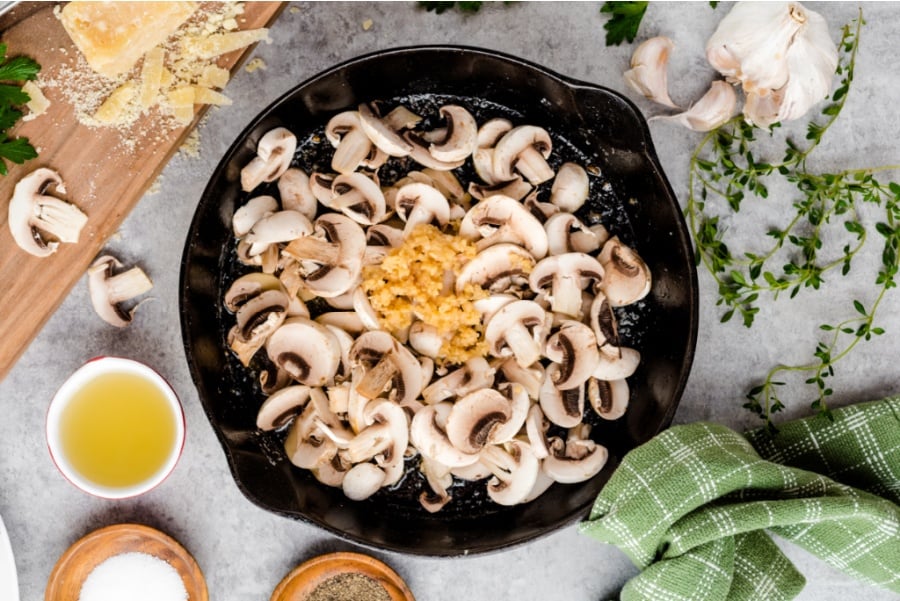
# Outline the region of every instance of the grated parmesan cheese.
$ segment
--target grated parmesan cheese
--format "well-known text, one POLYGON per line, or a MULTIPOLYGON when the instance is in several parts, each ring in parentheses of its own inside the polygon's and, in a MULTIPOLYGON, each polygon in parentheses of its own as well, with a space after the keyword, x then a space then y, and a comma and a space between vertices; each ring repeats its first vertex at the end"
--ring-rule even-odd
POLYGON ((457 275, 464 264, 476 256, 477 250, 473 243, 461 237, 443 233, 433 225, 419 225, 411 232, 402 245, 389 251, 380 265, 364 268, 362 286, 373 308, 379 314, 383 327, 395 336, 417 319, 436 328, 444 339, 438 362, 444 364, 462 363, 473 357, 487 355, 487 346, 482 337, 481 314, 474 308, 474 301, 487 297, 487 292, 475 285, 468 285, 459 293, 448 289, 447 271, 457 275))

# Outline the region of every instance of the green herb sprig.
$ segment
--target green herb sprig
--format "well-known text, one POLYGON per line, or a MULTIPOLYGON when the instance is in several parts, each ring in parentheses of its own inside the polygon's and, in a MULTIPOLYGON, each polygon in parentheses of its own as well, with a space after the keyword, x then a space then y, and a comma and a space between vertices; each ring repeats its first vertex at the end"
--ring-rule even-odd
POLYGON ((21 56, 7 58, 7 44, 0 44, 0 83, 0 109, 0 174, 5 175, 9 172, 5 160, 19 164, 36 157, 38 153, 24 137, 10 138, 8 132, 22 117, 22 113, 18 108, 27 103, 31 99, 17 83, 36 79, 40 67, 37 62, 30 58, 21 56))
POLYGON ((875 280, 876 296, 869 306, 854 298, 852 316, 836 324, 820 325, 827 338, 816 345, 811 362, 799 365, 779 365, 769 370, 762 382, 749 390, 744 407, 761 417, 770 431, 776 430, 771 417, 785 407, 778 393, 785 384, 781 377, 793 373, 806 375, 805 383, 815 389, 812 408, 825 418, 832 418, 826 399, 834 393, 827 380, 835 374, 835 365, 859 344, 885 332, 875 325, 876 312, 887 291, 896 286, 900 255, 900 184, 881 184, 874 175, 899 166, 850 169, 834 173, 813 173, 806 163, 842 110, 852 83, 863 19, 861 13, 843 28, 837 72, 840 82, 818 119, 810 122, 802 145, 786 137, 784 154, 780 161, 761 161, 755 152, 757 130, 738 117, 705 135, 691 157, 686 212, 696 248, 696 261, 706 267, 719 288, 717 305, 724 307, 722 323, 739 315, 746 328, 753 325, 762 296, 797 295, 804 289, 818 290, 833 271, 847 276, 854 258, 869 238, 869 228, 857 218, 861 202, 881 207, 883 216, 874 227, 882 239, 882 265, 875 280), (778 177, 792 185, 798 195, 792 206, 794 215, 781 227, 768 230, 769 248, 761 252, 734 252, 729 246, 719 217, 729 213, 736 217, 745 201, 768 198, 770 182, 778 177), (831 249, 833 237, 843 233, 836 258, 822 259, 831 249))
POLYGON ((442 14, 447 11, 456 8, 461 12, 470 14, 477 13, 481 9, 484 2, 475 0, 469 1, 419 1, 418 5, 428 11, 437 14, 442 14))
POLYGON ((602 6, 600 12, 611 15, 604 25, 606 32, 605 42, 607 46, 618 45, 624 41, 633 42, 648 5, 648 1, 607 1, 602 6))

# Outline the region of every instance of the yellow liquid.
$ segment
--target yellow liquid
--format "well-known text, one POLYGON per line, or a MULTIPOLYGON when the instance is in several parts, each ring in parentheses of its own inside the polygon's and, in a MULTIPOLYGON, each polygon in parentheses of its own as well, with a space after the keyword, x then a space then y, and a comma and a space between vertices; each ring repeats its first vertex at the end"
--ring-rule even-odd
POLYGON ((99 485, 120 488, 128 487, 146 481, 161 469, 169 456, 176 439, 176 419, 165 396, 153 383, 138 375, 126 373, 110 373, 98 376, 74 394, 61 416, 61 439, 62 451, 74 469, 87 479, 99 485))

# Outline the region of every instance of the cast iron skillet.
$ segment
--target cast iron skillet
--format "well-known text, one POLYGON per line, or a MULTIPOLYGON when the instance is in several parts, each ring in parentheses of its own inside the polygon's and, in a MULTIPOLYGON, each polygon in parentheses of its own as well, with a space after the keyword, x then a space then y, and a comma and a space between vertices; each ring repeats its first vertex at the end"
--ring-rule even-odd
POLYGON ((223 447, 237 485, 251 501, 268 510, 315 524, 337 535, 371 547, 431 556, 452 556, 490 551, 529 541, 585 517, 593 501, 624 453, 668 427, 684 387, 693 357, 697 325, 697 284, 689 239, 677 201, 659 165, 645 121, 631 102, 611 90, 566 78, 521 59, 486 50, 452 46, 428 46, 382 51, 345 62, 300 84, 263 111, 236 140, 216 169, 199 203, 187 240, 182 261, 180 308, 184 348, 203 406, 223 447), (239 171, 253 156, 260 136, 277 125, 291 129, 301 141, 296 160, 301 167, 327 169, 327 142, 320 140, 323 126, 333 114, 372 99, 406 103, 431 114, 444 102, 460 102, 474 111, 479 123, 493 116, 506 116, 516 124, 542 125, 554 135, 556 161, 576 159, 600 172, 592 178, 590 203, 579 214, 588 219, 602 218, 609 228, 635 247, 651 268, 654 283, 648 298, 619 316, 623 342, 642 351, 642 365, 629 380, 633 395, 627 414, 616 422, 597 421, 592 436, 609 448, 610 462, 592 481, 573 485, 556 485, 531 504, 507 508, 496 506, 484 495, 483 485, 454 489, 454 501, 438 514, 427 514, 415 500, 423 481, 411 471, 397 491, 382 491, 363 503, 348 501, 340 490, 321 485, 306 472, 292 467, 284 456, 279 435, 257 433, 254 420, 262 398, 255 371, 244 369, 226 348, 225 335, 234 320, 222 306, 223 293, 242 269, 235 259, 230 217, 250 197, 239 188, 239 171))

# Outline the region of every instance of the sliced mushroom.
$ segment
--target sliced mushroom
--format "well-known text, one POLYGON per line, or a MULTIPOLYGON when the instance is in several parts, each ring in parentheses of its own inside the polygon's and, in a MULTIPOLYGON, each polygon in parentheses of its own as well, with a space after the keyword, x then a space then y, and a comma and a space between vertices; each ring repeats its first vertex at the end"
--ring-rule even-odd
POLYGON ((309 470, 318 481, 328 486, 337 487, 342 487, 343 480, 347 472, 352 466, 350 463, 343 459, 340 453, 336 453, 332 458, 309 470))
POLYGON ((507 381, 519 384, 523 386, 529 397, 536 400, 539 397, 540 389, 545 377, 545 372, 543 367, 539 361, 528 367, 522 367, 516 360, 514 356, 503 361, 500 365, 500 370, 507 381))
POLYGON ((540 259, 548 253, 547 235, 541 223, 523 207, 520 202, 507 196, 495 195, 481 201, 468 211, 460 225, 459 235, 469 240, 476 241, 477 250, 481 250, 499 243, 514 243, 527 249, 535 259, 540 259))
POLYGON ((617 328, 617 324, 614 311, 602 291, 597 291, 592 301, 589 311, 589 317, 590 325, 595 335, 598 347, 603 347, 606 345, 618 346, 620 343, 617 328))
POLYGON ((434 381, 423 390, 422 395, 426 403, 433 404, 455 398, 461 397, 480 389, 489 388, 493 385, 495 371, 483 357, 473 357, 465 362, 463 366, 434 381))
POLYGON ((593 376, 601 380, 607 380, 609 381, 623 379, 632 375, 636 370, 640 362, 640 354, 637 350, 626 347, 613 347, 608 345, 600 349, 599 358, 599 362, 596 368, 593 372, 593 376))
POLYGON ((8 209, 8 223, 11 235, 19 248, 34 256, 45 257, 55 253, 60 243, 73 243, 78 241, 82 229, 87 221, 87 216, 74 205, 44 193, 53 186, 57 193, 65 194, 65 188, 62 180, 57 172, 47 168, 39 168, 17 182, 8 209))
POLYGON ((123 266, 118 260, 111 256, 100 256, 88 269, 88 283, 92 305, 97 314, 105 321, 111 325, 118 327, 123 327, 131 323, 136 307, 126 311, 122 309, 119 305, 149 291, 152 287, 152 282, 138 266, 114 275, 113 271, 119 269, 123 266))
POLYGON ((574 215, 566 212, 560 212, 551 216, 545 221, 544 226, 548 240, 548 250, 550 255, 558 255, 573 252, 578 252, 590 254, 598 250, 606 242, 608 235, 602 225, 597 228, 590 228, 574 215))
POLYGON ((529 494, 536 483, 541 464, 526 442, 514 440, 502 445, 492 445, 484 449, 481 454, 481 461, 490 468, 494 476, 489 481, 487 487, 489 497, 495 502, 501 505, 513 505, 521 503, 529 494))
POLYGON ((552 311, 580 319, 582 308, 582 292, 591 281, 600 283, 604 276, 603 266, 594 258, 584 253, 567 253, 546 257, 537 263, 530 275, 529 282, 532 290, 550 302, 552 311))
POLYGON ((508 196, 517 200, 522 200, 534 189, 531 185, 523 180, 520 176, 516 176, 513 180, 506 181, 489 184, 479 184, 474 182, 470 183, 468 190, 473 197, 480 200, 496 195, 508 196))
POLYGON ((410 427, 410 438, 413 444, 422 455, 450 468, 462 467, 474 464, 479 460, 479 453, 467 453, 455 447, 450 441, 444 429, 443 422, 453 405, 447 402, 427 405, 414 415, 410 427))
POLYGON ((542 460, 541 469, 554 480, 561 483, 576 483, 586 481, 600 472, 606 463, 608 456, 607 449, 591 440, 573 437, 571 432, 569 438, 563 445, 561 441, 551 447, 551 454, 542 460))
POLYGON ((484 337, 491 355, 498 357, 514 356, 520 366, 527 368, 542 358, 543 343, 547 334, 546 311, 536 303, 528 300, 517 300, 505 305, 495 313, 485 326, 484 337))
POLYGON ((419 496, 419 500, 424 509, 430 513, 435 513, 443 508, 452 499, 447 490, 452 485, 452 476, 448 467, 442 465, 431 459, 423 457, 420 466, 420 471, 424 474, 431 492, 427 491, 423 491, 419 496))
POLYGON ((449 201, 460 204, 464 204, 469 200, 466 195, 466 191, 454 174, 450 171, 441 171, 428 168, 422 169, 422 174, 426 176, 431 180, 429 183, 440 191, 449 201))
POLYGON ((429 150, 430 144, 418 135, 410 131, 403 133, 403 138, 411 148, 409 155, 414 161, 424 167, 440 171, 448 171, 458 168, 464 164, 464 159, 453 161, 442 161, 434 157, 429 150))
POLYGON ((435 188, 427 184, 415 182, 405 185, 398 190, 395 197, 395 209, 397 213, 406 223, 403 232, 404 236, 408 236, 417 225, 435 223, 440 227, 446 226, 449 221, 450 213, 449 203, 442 193, 435 188))
POLYGON ((326 125, 325 136, 335 149, 331 163, 332 170, 341 173, 353 173, 371 153, 373 145, 372 141, 363 129, 360 120, 360 114, 356 111, 344 111, 331 118, 326 125))
POLYGON ((606 295, 611 305, 615 307, 631 304, 645 297, 649 292, 651 285, 651 275, 648 267, 635 251, 620 241, 616 235, 605 243, 598 257, 599 262, 603 265, 605 274, 600 287, 606 295))
POLYGON ((495 176, 493 162, 493 151, 499 139, 513 128, 513 124, 509 120, 502 118, 494 118, 486 122, 479 127, 476 140, 476 148, 472 156, 474 169, 479 177, 489 185, 502 181, 495 176))
POLYGON ((318 413, 315 405, 309 401, 299 416, 294 419, 289 429, 284 444, 285 451, 292 464, 303 469, 317 469, 333 459, 337 453, 338 449, 334 442, 324 435, 317 425, 318 413))
POLYGON ((378 184, 363 173, 356 172, 347 174, 341 174, 334 179, 332 186, 333 196, 330 201, 330 208, 340 211, 358 223, 368 226, 385 220, 388 216, 384 196, 378 184))
POLYGON ((576 163, 567 162, 560 166, 553 183, 551 190, 550 202, 557 206, 563 211, 573 213, 583 206, 589 195, 589 179, 586 170, 576 163))
POLYGON ((370 331, 362 334, 356 339, 350 353, 351 364, 355 366, 360 365, 365 369, 363 377, 354 383, 354 388, 359 395, 369 399, 378 397, 389 391, 389 398, 399 403, 417 398, 422 388, 421 365, 412 353, 394 337, 383 331, 370 331))
POLYGON ((310 185, 310 190, 318 202, 327 208, 332 208, 332 201, 335 195, 333 191, 334 181, 338 174, 332 174, 317 172, 312 172, 309 177, 310 185))
POLYGON ((591 405, 599 416, 608 420, 614 420, 622 417, 627 409, 630 397, 630 391, 626 380, 622 379, 609 381, 599 380, 593 377, 588 380, 587 389, 587 395, 591 405))
POLYGON ((386 475, 384 471, 373 463, 359 463, 348 470, 342 481, 342 489, 347 498, 355 501, 359 501, 367 499, 375 493, 383 486, 386 475))
POLYGON ((558 389, 553 382, 553 376, 559 369, 558 364, 551 364, 546 370, 546 376, 541 387, 539 397, 539 404, 546 418, 556 425, 567 428, 577 426, 583 420, 585 396, 583 387, 578 387, 565 390, 558 389))
POLYGON ((385 479, 382 486, 390 486, 397 483, 403 475, 404 454, 409 443, 409 422, 403 408, 398 404, 389 400, 382 400, 367 404, 366 411, 366 421, 370 427, 385 426, 390 443, 375 457, 376 464, 385 472, 385 479))
POLYGON ((365 329, 358 315, 355 311, 334 311, 322 313, 316 317, 315 321, 323 325, 331 325, 340 328, 353 336, 357 336, 362 333, 365 329))
POLYGON ((597 368, 600 362, 599 352, 595 335, 590 327, 580 322, 572 320, 565 320, 559 329, 546 340, 545 356, 560 367, 552 372, 549 378, 556 388, 564 391, 582 386, 597 368))
POLYGON ((278 201, 274 197, 267 195, 262 195, 251 198, 243 205, 236 210, 232 218, 232 226, 235 237, 242 238, 248 233, 255 224, 265 217, 279 211, 278 201))
POLYGON ((308 290, 323 298, 332 298, 347 293, 357 282, 361 273, 366 245, 365 233, 355 221, 341 214, 325 213, 316 220, 313 235, 299 237, 288 244, 282 252, 300 262, 305 276, 304 281, 308 290))
POLYGON ((358 108, 359 118, 363 131, 376 146, 387 154, 394 157, 403 157, 411 154, 412 146, 398 132, 381 118, 376 106, 372 104, 361 104, 358 108))
POLYGON ((290 168, 278 179, 277 186, 283 209, 298 211, 310 220, 314 220, 318 209, 317 200, 311 189, 309 177, 305 172, 297 168, 290 168))
POLYGON ((439 110, 440 114, 447 120, 446 136, 438 143, 432 143, 429 150, 432 156, 440 161, 451 162, 465 159, 476 150, 478 127, 475 119, 469 111, 459 105, 444 105, 439 110))
POLYGON ((543 459, 549 455, 549 448, 547 444, 547 433, 549 429, 550 423, 544 416, 544 414, 539 404, 534 404, 530 406, 526 419, 525 424, 526 435, 533 452, 538 459, 543 459))
POLYGON ((283 324, 271 334, 265 345, 269 358, 273 363, 286 371, 298 382, 314 387, 324 386, 334 377, 341 359, 341 354, 339 342, 327 327, 302 317, 293 317, 285 320, 283 324))
POLYGON ((525 197, 523 204, 529 211, 533 215, 540 221, 545 222, 551 217, 560 212, 559 207, 548 202, 541 202, 534 191, 525 197))
MULTIPOLYGON (((471 454, 480 452, 487 445, 505 441, 498 440, 497 431, 513 419, 513 404, 500 392, 491 388, 485 388, 460 397, 453 405, 447 417, 445 430, 448 438, 454 447, 465 453, 471 454)), ((524 422, 526 416, 522 415, 516 431, 524 422)), ((510 436, 503 436, 508 440, 510 436)))
POLYGON ((243 364, 247 365, 252 357, 265 343, 268 337, 283 323, 287 316, 287 311, 290 301, 282 288, 274 288, 261 291, 256 295, 243 302, 236 312, 236 324, 229 332, 228 339, 229 344, 243 364))
POLYGON ((533 186, 552 179, 555 173, 546 161, 552 150, 552 141, 547 131, 539 127, 530 125, 516 126, 504 135, 496 144, 493 155, 493 170, 496 181, 507 181, 514 178, 513 170, 519 171, 533 186))
POLYGON ((408 339, 410 345, 415 351, 428 358, 432 359, 438 357, 446 339, 439 331, 436 327, 421 321, 414 321, 410 327, 408 339))
POLYGON ((518 245, 505 243, 492 246, 480 252, 474 258, 464 265, 457 276, 455 287, 457 293, 462 292, 468 284, 478 286, 494 294, 507 292, 521 286, 528 278, 535 266, 535 260, 531 253, 518 245))
POLYGON ((312 233, 313 225, 306 216, 299 212, 291 210, 283 210, 265 216, 254 224, 244 237, 245 241, 251 244, 248 254, 252 256, 258 255, 265 251, 272 244, 288 242, 312 233))
POLYGON ((250 192, 262 183, 274 181, 288 169, 293 158, 297 144, 297 139, 287 128, 277 127, 265 133, 261 138, 257 146, 256 156, 241 170, 241 183, 243 191, 250 192))
POLYGON ((310 398, 310 390, 308 386, 300 385, 293 385, 281 389, 269 396, 259 409, 256 423, 258 428, 265 431, 274 430, 286 425, 295 415, 299 414, 310 398))

